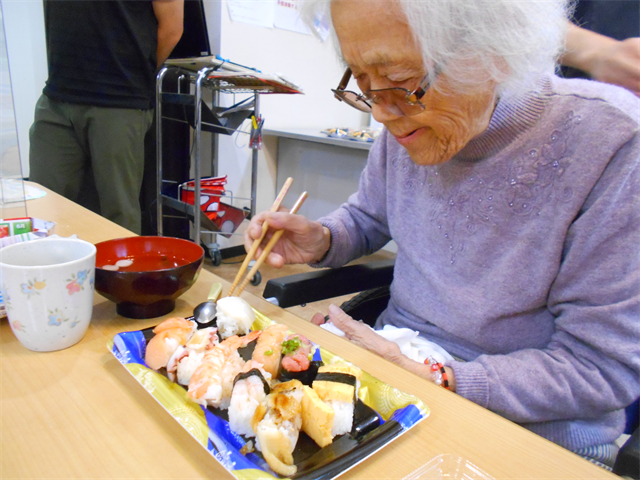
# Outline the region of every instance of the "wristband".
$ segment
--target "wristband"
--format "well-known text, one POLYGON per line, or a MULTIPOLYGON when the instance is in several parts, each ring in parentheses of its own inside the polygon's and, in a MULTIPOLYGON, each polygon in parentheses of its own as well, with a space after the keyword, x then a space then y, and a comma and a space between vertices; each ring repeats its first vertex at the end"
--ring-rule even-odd
POLYGON ((449 384, 447 374, 445 369, 442 363, 437 362, 433 357, 427 357, 424 361, 424 365, 429 365, 431 370, 436 377, 434 381, 435 385, 441 386, 448 390, 449 390, 449 384))

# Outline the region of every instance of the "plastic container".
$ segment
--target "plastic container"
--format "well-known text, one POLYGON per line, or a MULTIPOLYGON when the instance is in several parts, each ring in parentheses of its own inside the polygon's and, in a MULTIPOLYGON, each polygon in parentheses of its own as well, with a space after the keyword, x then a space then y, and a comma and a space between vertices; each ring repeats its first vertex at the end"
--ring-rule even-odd
POLYGON ((442 454, 435 457, 401 480, 439 480, 443 479, 452 480, 494 480, 496 479, 483 471, 472 463, 462 457, 450 454, 442 454))
MULTIPOLYGON (((226 235, 227 237, 235 231, 249 214, 251 210, 247 207, 239 208, 223 201, 232 202, 239 197, 233 197, 232 193, 226 191, 224 186, 227 182, 227 176, 221 177, 210 177, 201 179, 200 204, 200 208, 217 227, 216 231, 226 235)), ((192 180, 179 185, 179 199, 183 202, 194 205, 195 199, 195 181, 192 180)))

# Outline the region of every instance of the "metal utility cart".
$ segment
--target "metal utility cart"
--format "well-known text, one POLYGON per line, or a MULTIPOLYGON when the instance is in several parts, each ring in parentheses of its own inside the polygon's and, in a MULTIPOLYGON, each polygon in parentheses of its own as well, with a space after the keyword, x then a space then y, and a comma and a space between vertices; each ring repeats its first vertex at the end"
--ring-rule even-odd
MULTIPOLYGON (((202 234, 215 236, 219 234, 230 235, 223 231, 201 210, 201 134, 203 130, 218 134, 232 135, 246 119, 251 118, 250 148, 252 148, 251 195, 249 199, 250 207, 246 214, 249 219, 256 211, 257 167, 263 121, 260 114, 260 94, 287 93, 302 93, 299 88, 277 76, 269 75, 244 67, 222 61, 214 65, 185 64, 177 61, 178 65, 166 65, 158 72, 156 84, 157 189, 157 235, 163 235, 163 205, 185 214, 191 221, 191 241, 200 242, 202 234), (194 162, 193 205, 163 193, 162 150, 162 122, 163 118, 188 123, 193 127, 193 156, 194 162), (214 104, 220 94, 230 93, 235 94, 241 93, 254 95, 230 107, 208 106, 203 100, 203 89, 210 89, 213 93, 214 104), (170 70, 178 76, 178 92, 163 92, 163 79, 170 70), (181 92, 180 87, 183 79, 188 79, 189 91, 181 92), (164 110, 173 110, 169 116, 164 110)), ((222 263, 222 255, 218 242, 206 243, 214 266, 222 263)))

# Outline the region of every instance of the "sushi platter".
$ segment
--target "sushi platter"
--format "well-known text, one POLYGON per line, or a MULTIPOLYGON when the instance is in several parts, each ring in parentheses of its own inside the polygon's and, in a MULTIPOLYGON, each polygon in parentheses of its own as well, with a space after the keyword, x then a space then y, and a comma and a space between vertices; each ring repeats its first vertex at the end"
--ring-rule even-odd
MULTIPOLYGON (((330 480, 339 476, 403 434, 429 416, 429 408, 419 399, 395 389, 303 337, 272 321, 250 307, 242 321, 225 319, 221 312, 224 302, 219 300, 218 318, 210 325, 197 323, 191 319, 170 319, 153 328, 116 334, 108 346, 110 351, 146 391, 233 476, 240 480, 289 478, 330 480), (176 342, 168 339, 170 331, 189 334, 176 342), (195 353, 198 345, 208 350, 204 360, 195 353), (225 380, 225 371, 230 369, 231 380, 225 380), (268 343, 274 335, 279 336, 275 343, 268 343), (217 360, 213 353, 224 356, 217 360)), ((242 301, 237 297, 228 297, 229 303, 242 301)))

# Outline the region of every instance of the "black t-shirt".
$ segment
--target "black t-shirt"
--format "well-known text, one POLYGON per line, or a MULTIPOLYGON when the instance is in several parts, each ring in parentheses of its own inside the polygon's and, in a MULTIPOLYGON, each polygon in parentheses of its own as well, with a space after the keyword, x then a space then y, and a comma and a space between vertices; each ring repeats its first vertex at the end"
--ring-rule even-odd
MULTIPOLYGON (((640 36, 640 0, 580 0, 577 5, 574 16, 574 23, 586 29, 619 40, 640 36)), ((584 72, 570 67, 562 67, 563 76, 571 78, 589 78, 584 72)))
POLYGON ((44 7, 49 75, 43 92, 49 97, 62 102, 117 108, 151 109, 155 100, 155 87, 157 36, 157 21, 153 9, 152 0, 44 0, 44 7))

